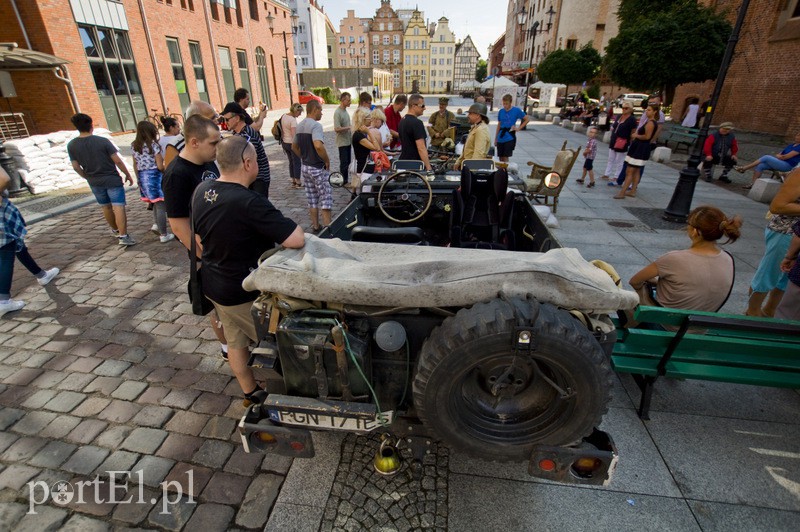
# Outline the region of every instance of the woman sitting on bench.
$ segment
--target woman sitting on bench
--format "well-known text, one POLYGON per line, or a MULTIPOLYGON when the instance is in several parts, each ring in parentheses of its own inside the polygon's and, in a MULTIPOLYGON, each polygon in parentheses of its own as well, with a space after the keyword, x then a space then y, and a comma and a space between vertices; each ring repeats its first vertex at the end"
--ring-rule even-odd
POLYGON ((750 190, 765 170, 771 170, 781 172, 787 172, 791 170, 800 163, 800 131, 795 136, 794 142, 786 146, 779 154, 771 155, 766 155, 747 165, 734 167, 738 172, 743 173, 751 169, 755 168, 752 177, 752 182, 742 188, 750 190))
POLYGON ((728 239, 725 244, 736 241, 740 235, 741 219, 738 215, 730 219, 718 208, 711 206, 700 206, 690 213, 687 220, 687 232, 692 244, 689 248, 666 253, 644 268, 630 279, 629 284, 639 293, 640 303, 644 305, 714 312, 718 311, 728 298, 733 284, 735 272, 733 258, 718 247, 717 241, 724 236, 728 239), (650 283, 655 284, 655 299, 649 287, 650 283))

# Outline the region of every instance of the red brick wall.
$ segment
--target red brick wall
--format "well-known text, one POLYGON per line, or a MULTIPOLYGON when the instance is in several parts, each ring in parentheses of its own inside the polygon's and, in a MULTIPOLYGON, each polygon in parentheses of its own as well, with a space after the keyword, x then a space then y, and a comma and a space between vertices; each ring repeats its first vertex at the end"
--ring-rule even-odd
MULTIPOLYGON (((800 70, 796 67, 800 62, 800 21, 795 20, 787 23, 783 7, 794 8, 794 2, 776 2, 772 0, 752 0, 745 19, 732 63, 729 68, 713 120, 715 124, 730 120, 740 129, 779 135, 791 140, 800 129, 800 115, 797 111, 795 102, 800 84, 800 70)), ((698 94, 703 102, 713 92, 714 80, 699 84, 684 84, 676 90, 672 114, 674 120, 679 119, 683 111, 686 95, 698 94)), ((721 9, 727 9, 730 22, 734 25, 740 1, 730 0, 717 0, 712 2, 721 9)), ((713 0, 704 0, 707 5, 713 0)))
MULTIPOLYGON (((250 17, 249 2, 240 0, 242 26, 238 25, 236 14, 232 11, 231 22, 227 22, 220 5, 220 21, 213 20, 209 12, 215 48, 211 47, 203 8, 204 0, 194 0, 194 13, 181 8, 179 0, 170 5, 154 0, 144 0, 149 29, 167 107, 174 113, 180 109, 166 43, 166 36, 178 39, 190 94, 195 100, 198 96, 188 43, 189 39, 200 44, 208 93, 211 103, 220 110, 227 100, 221 74, 217 76, 214 66, 218 63, 218 46, 224 46, 230 49, 235 87, 242 86, 235 50, 242 49, 247 51, 252 101, 260 100, 256 67, 255 48, 260 45, 265 50, 272 108, 289 108, 290 99, 284 83, 283 70, 284 46, 280 31, 291 32, 289 14, 284 7, 265 1, 255 2, 259 9, 257 21, 250 17), (274 18, 276 35, 272 36, 268 26, 266 5, 274 18)), ((33 49, 52 54, 70 61, 68 66, 82 112, 92 115, 97 126, 107 127, 104 115, 68 0, 28 0, 17 4, 31 40, 33 49)), ((64 84, 48 72, 12 73, 19 98, 11 99, 12 110, 26 112, 31 116, 38 134, 72 127, 68 119, 75 112, 64 84)), ((147 108, 163 108, 137 0, 122 0, 129 25, 129 37, 147 108)), ((2 0, 0 4, 0 42, 16 41, 24 48, 24 40, 9 3, 2 0)), ((292 75, 293 91, 297 91, 293 54, 292 39, 287 38, 289 65, 292 75)), ((6 102, 0 101, 0 109, 7 110, 6 102)))

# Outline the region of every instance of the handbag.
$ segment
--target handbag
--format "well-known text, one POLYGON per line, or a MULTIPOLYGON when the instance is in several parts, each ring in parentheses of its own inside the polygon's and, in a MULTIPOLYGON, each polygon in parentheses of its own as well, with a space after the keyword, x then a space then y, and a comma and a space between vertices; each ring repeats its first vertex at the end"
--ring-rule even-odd
MULTIPOLYGON (((214 305, 204 294, 202 283, 202 271, 197 266, 195 234, 193 220, 193 211, 190 217, 190 241, 190 258, 191 256, 190 276, 187 287, 189 299, 192 306, 192 314, 200 316, 205 316, 214 309, 214 305)), ((192 198, 192 204, 194 199, 194 194, 192 198)))
POLYGON ((622 138, 623 137, 618 137, 615 141, 613 145, 613 149, 616 150, 623 150, 625 149, 627 145, 628 139, 622 138))

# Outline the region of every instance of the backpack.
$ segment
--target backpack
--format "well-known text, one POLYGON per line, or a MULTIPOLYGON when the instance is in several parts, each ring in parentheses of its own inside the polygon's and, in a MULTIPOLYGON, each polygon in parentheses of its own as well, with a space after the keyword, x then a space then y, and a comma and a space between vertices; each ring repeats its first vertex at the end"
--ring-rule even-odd
POLYGON ((282 142, 283 129, 282 124, 282 116, 275 121, 271 130, 272 135, 277 142, 282 142))

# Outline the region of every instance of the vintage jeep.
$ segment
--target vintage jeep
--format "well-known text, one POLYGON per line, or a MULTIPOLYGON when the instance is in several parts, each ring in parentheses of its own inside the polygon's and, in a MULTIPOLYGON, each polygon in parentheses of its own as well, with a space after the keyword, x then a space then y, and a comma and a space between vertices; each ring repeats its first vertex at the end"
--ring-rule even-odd
POLYGON ((244 282, 244 288, 263 292, 253 309, 263 341, 250 359, 258 377, 266 381, 269 394, 263 404, 250 406, 239 426, 245 449, 304 457, 315 454, 309 430, 381 431, 409 446, 420 457, 433 438, 476 457, 501 461, 527 461, 530 474, 555 480, 596 484, 608 481, 617 457, 610 437, 596 429, 610 401, 611 375, 608 356, 617 334, 608 313, 634 307, 639 300, 633 292, 622 290, 607 272, 584 260, 576 249, 561 249, 523 193, 510 187, 521 184, 504 171, 478 163, 460 173, 430 176, 402 170, 365 179, 360 193, 319 237, 308 235, 304 249, 268 252, 257 269, 244 282))

